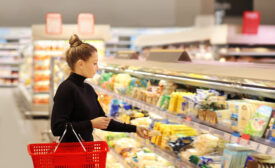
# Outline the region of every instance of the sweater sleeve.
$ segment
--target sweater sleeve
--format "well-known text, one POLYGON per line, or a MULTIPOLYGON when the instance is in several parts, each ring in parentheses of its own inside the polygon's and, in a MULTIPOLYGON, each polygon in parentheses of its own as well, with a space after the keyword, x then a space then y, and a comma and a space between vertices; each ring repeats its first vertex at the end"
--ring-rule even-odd
MULTIPOLYGON (((111 120, 108 127, 107 127, 106 131, 119 132, 136 132, 136 126, 134 125, 124 123, 117 121, 113 119, 111 119, 111 120)), ((106 115, 100 104, 98 100, 97 101, 97 106, 100 112, 101 117, 102 116, 106 116, 106 115)), ((97 94, 96 97, 97 99, 97 94)))
POLYGON ((91 120, 79 121, 70 121, 70 116, 73 111, 74 105, 73 89, 69 86, 65 85, 60 85, 58 89, 54 98, 54 103, 52 112, 51 123, 51 129, 54 136, 61 136, 63 133, 65 129, 65 125, 70 122, 72 123, 73 127, 76 131, 76 132, 81 133, 88 130, 92 131, 92 125, 90 121, 91 120))

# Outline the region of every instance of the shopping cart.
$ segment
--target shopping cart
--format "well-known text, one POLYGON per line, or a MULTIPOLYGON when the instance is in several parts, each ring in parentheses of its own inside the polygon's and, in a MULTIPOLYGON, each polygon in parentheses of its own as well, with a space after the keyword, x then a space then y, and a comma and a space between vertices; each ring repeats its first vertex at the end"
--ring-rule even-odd
POLYGON ((71 124, 67 124, 64 132, 61 138, 59 143, 54 142, 52 143, 28 144, 28 151, 32 158, 33 162, 34 168, 105 168, 107 152, 110 150, 106 142, 102 141, 87 142, 83 142, 79 139, 82 139, 76 133, 71 124), (74 134, 77 138, 79 142, 67 143, 61 143, 64 136, 66 134, 68 125, 70 125, 74 134))

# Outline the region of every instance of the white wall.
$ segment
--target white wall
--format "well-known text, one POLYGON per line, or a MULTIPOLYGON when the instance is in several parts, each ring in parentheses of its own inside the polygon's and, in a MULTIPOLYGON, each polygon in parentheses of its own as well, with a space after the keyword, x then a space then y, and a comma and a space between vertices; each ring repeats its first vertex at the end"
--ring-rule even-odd
POLYGON ((0 26, 29 26, 33 24, 40 24, 45 22, 45 14, 49 12, 60 12, 63 16, 63 23, 77 23, 77 14, 83 12, 89 12, 94 13, 97 24, 111 24, 111 26, 117 26, 124 27, 122 26, 145 27, 154 27, 185 26, 189 26, 193 25, 195 16, 201 12, 200 1, 207 1, 205 0, 1 0, 0 5, 0 26))
POLYGON ((254 0, 254 10, 256 10, 260 12, 261 14, 261 24, 271 24, 275 25, 275 18, 274 20, 275 12, 275 0, 254 0))
POLYGON ((81 12, 89 12, 94 13, 97 24, 110 24, 113 26, 174 26, 175 24, 174 0, 5 0, 0 2, 0 26, 29 26, 35 23, 45 23, 45 14, 48 12, 60 12, 63 16, 63 23, 77 23, 77 15, 81 12))

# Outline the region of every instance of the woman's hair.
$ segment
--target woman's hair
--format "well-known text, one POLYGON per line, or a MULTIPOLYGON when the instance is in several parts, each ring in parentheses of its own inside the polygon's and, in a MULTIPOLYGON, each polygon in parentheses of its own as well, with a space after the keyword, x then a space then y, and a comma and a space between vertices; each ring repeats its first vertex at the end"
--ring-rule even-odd
POLYGON ((69 41, 70 47, 66 52, 66 61, 71 70, 74 70, 74 66, 77 61, 81 59, 81 60, 86 61, 91 57, 94 52, 97 52, 97 49, 93 46, 87 43, 83 43, 76 34, 75 34, 71 36, 69 41))

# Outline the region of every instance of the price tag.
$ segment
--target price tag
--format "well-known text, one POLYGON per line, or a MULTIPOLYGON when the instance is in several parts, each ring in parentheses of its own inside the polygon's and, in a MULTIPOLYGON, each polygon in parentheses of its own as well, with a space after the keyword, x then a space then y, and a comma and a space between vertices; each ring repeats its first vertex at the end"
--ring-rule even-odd
POLYGON ((181 168, 185 167, 184 166, 183 162, 179 162, 179 167, 181 168))
POLYGON ((234 143, 239 143, 239 139, 241 138, 234 136, 231 137, 231 142, 234 143))
POLYGON ((199 124, 195 123, 194 122, 193 127, 196 129, 200 129, 199 126, 199 124))
POLYGON ((275 156, 275 148, 272 148, 270 152, 268 153, 272 156, 275 156))
POLYGON ((251 141, 250 140, 249 146, 250 148, 256 151, 257 151, 257 149, 259 145, 258 143, 251 141))
POLYGON ((224 135, 225 134, 221 131, 214 129, 212 129, 212 134, 213 134, 223 137, 224 135))
POLYGON ((177 117, 175 121, 178 123, 183 123, 182 119, 179 117, 177 117))
POLYGON ((260 152, 264 154, 266 154, 268 147, 268 146, 262 144, 259 146, 259 150, 258 148, 259 152, 260 152))
POLYGON ((169 155, 166 156, 169 158, 167 158, 170 162, 174 162, 175 160, 175 158, 173 156, 169 155))
POLYGON ((224 138, 226 141, 230 141, 231 139, 231 134, 226 133, 224 134, 224 138))
POLYGON ((248 140, 241 138, 240 143, 242 145, 247 146, 249 144, 249 140, 248 140))
POLYGON ((186 120, 190 122, 192 121, 192 118, 190 116, 186 116, 186 120))

